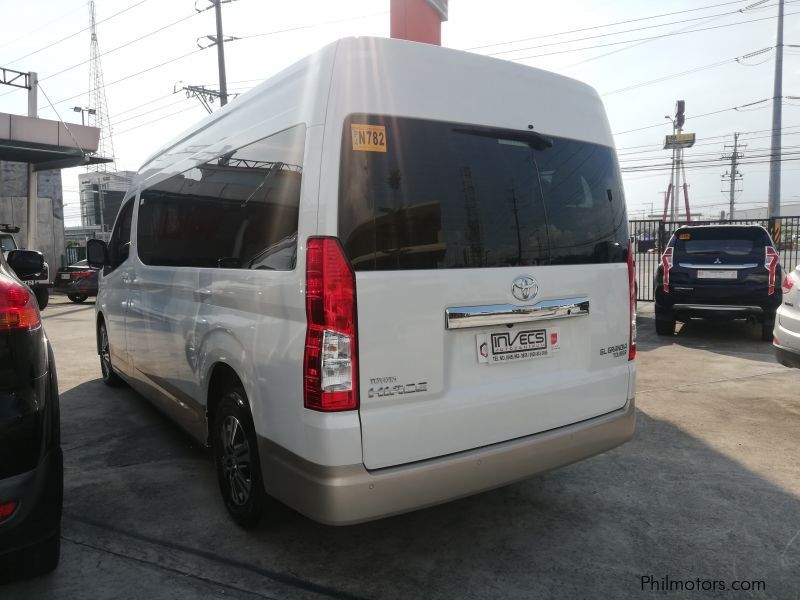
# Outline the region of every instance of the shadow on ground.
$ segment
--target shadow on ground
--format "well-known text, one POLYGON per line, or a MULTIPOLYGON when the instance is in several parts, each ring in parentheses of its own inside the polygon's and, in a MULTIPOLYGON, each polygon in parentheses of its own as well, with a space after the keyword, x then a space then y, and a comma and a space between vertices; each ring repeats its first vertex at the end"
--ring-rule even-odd
MULTIPOLYGON (((751 579, 766 581, 766 593, 749 595, 721 594, 717 597, 796 598, 800 587, 800 501, 786 490, 667 421, 653 419, 640 410, 635 440, 606 454, 521 483, 429 509, 371 523, 341 528, 319 525, 282 506, 275 509, 261 529, 248 533, 233 525, 222 506, 208 453, 130 389, 111 390, 92 380, 62 394, 62 410, 66 466, 65 541, 61 568, 53 575, 3 590, 3 598, 139 597, 164 598, 198 597, 213 588, 215 597, 510 598, 627 598, 641 595, 641 576, 718 580, 751 579)), ((798 420, 774 423, 770 436, 796 434, 798 420)), ((786 476, 796 483, 796 463, 786 476)), ((691 597, 716 597, 705 593, 691 597)))

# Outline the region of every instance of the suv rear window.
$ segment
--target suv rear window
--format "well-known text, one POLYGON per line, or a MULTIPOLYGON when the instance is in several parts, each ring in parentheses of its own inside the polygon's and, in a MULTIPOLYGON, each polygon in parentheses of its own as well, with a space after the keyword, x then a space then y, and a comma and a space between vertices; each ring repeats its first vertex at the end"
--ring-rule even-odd
POLYGON ((355 270, 441 269, 615 262, 624 260, 627 246, 627 221, 615 154, 611 148, 563 138, 544 137, 539 134, 406 118, 351 114, 344 125, 340 185, 339 235, 355 270))
POLYGON ((679 254, 696 255, 715 255, 744 256, 758 253, 763 255, 763 248, 771 243, 767 233, 759 228, 722 227, 720 228, 703 228, 680 230, 675 233, 675 252, 679 254))

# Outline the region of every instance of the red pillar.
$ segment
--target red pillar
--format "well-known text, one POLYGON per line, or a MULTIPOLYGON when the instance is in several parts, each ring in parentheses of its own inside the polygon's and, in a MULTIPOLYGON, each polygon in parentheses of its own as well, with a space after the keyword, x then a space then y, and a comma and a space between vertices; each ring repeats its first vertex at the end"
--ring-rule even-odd
MULTIPOLYGON (((391 0, 390 6, 391 18, 390 34, 392 38, 414 41, 437 45, 441 45, 441 23, 447 16, 435 8, 434 4, 443 4, 424 0, 391 0)), ((446 7, 446 2, 442 5, 446 7)))

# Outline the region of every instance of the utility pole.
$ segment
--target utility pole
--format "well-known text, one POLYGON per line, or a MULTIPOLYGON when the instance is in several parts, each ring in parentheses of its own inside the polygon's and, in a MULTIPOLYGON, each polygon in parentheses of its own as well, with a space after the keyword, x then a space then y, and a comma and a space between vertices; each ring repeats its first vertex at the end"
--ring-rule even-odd
POLYGON ((736 183, 742 180, 742 175, 738 170, 738 162, 743 156, 739 149, 738 141, 739 133, 734 133, 734 142, 731 154, 722 156, 724 160, 730 158, 731 162, 730 171, 722 175, 722 181, 729 180, 729 210, 728 219, 733 221, 735 213, 735 201, 736 183))
MULTIPOLYGON (((34 169, 34 165, 29 162, 27 167, 28 185, 27 208, 27 230, 26 249, 35 249, 37 245, 38 207, 38 174, 34 169)), ((29 72, 27 77, 28 81, 28 117, 38 117, 38 74, 35 72, 29 72)))
POLYGON ((228 100, 224 50, 224 42, 239 39, 234 36, 223 36, 222 15, 222 4, 234 1, 235 0, 207 0, 211 5, 199 10, 195 3, 195 9, 198 13, 209 9, 213 6, 215 10, 216 28, 216 35, 208 35, 203 37, 213 42, 205 46, 201 45, 199 40, 203 38, 198 38, 198 47, 205 48, 215 45, 217 46, 218 62, 219 89, 218 95, 221 107, 226 105, 228 100))
POLYGON ((781 157, 782 98, 783 31, 784 9, 784 0, 779 0, 775 63, 772 122, 772 127, 768 195, 769 209, 768 214, 770 218, 780 217, 781 167, 780 163, 781 157))
POLYGON ((222 107, 227 104, 227 86, 225 68, 224 43, 222 27, 221 0, 214 0, 216 17, 217 46, 218 54, 218 67, 219 75, 220 97, 220 103, 222 107))

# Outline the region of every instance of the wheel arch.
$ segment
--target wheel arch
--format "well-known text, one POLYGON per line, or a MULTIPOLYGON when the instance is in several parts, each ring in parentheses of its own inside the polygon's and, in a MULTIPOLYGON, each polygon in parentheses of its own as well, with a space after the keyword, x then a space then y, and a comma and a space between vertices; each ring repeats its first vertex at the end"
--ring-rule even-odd
POLYGON ((101 353, 99 330, 101 324, 105 325, 105 320, 104 316, 102 312, 98 312, 96 317, 95 328, 96 348, 96 352, 99 357, 101 353))
MULTIPOLYGON (((206 444, 211 445, 211 431, 219 404, 222 398, 224 391, 233 387, 240 387, 244 389, 244 382, 242 378, 232 366, 226 362, 218 361, 211 366, 207 379, 206 398, 206 444)), ((252 414, 252 410, 249 404, 249 397, 248 399, 248 409, 252 414)))

